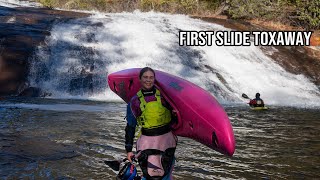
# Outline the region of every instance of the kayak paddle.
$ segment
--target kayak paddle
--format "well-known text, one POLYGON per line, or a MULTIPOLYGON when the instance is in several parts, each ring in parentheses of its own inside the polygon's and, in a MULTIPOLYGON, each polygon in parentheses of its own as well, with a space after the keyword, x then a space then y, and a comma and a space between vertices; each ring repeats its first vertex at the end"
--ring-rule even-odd
POLYGON ((120 169, 120 165, 121 163, 126 161, 128 159, 126 158, 122 160, 105 161, 103 162, 110 167, 112 169, 116 171, 119 171, 120 169))
POLYGON ((246 99, 252 99, 250 98, 245 94, 243 92, 242 97, 246 99))
MULTIPOLYGON (((119 171, 120 169, 120 165, 122 162, 126 162, 128 159, 129 158, 125 158, 122 160, 118 160, 108 161, 104 161, 104 163, 110 167, 112 169, 116 171, 119 171)), ((136 159, 135 161, 134 155, 132 160, 136 162, 138 161, 136 159)))

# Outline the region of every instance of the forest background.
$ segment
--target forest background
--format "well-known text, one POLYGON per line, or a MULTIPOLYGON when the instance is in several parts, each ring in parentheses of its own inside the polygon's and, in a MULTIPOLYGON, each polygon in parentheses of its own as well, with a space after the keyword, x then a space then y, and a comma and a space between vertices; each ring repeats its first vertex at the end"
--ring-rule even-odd
POLYGON ((75 9, 80 10, 94 10, 102 12, 121 12, 125 11, 129 12, 138 9, 142 11, 148 11, 152 10, 158 12, 162 12, 176 14, 186 14, 191 16, 204 17, 216 17, 249 21, 252 23, 268 26, 274 29, 289 30, 295 29, 302 30, 320 30, 320 0, 37 0, 45 6, 51 8, 75 9))

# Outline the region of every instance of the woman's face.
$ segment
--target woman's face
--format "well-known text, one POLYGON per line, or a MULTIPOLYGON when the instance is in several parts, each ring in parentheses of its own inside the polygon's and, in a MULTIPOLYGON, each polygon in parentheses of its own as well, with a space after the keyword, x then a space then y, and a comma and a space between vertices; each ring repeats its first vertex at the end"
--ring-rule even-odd
POLYGON ((155 79, 154 75, 152 71, 147 71, 143 73, 140 80, 141 84, 143 90, 149 90, 153 87, 155 79))

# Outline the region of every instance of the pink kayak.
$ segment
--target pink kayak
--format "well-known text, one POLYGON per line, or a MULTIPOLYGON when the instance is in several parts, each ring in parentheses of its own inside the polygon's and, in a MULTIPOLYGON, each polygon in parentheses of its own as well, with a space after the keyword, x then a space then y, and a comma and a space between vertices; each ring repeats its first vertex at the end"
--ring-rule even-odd
MULTIPOLYGON (((229 119, 223 108, 215 99, 211 94, 200 87, 188 81, 161 71, 155 70, 156 78, 155 86, 159 89, 161 93, 170 104, 177 112, 178 122, 172 125, 173 131, 176 135, 191 138, 221 153, 232 156, 235 150, 235 140, 233 130, 229 119)), ((110 89, 123 99, 127 104, 133 96, 138 92, 140 88, 139 73, 141 69, 139 68, 134 68, 132 69, 128 69, 113 73, 108 75, 108 82, 110 89)))

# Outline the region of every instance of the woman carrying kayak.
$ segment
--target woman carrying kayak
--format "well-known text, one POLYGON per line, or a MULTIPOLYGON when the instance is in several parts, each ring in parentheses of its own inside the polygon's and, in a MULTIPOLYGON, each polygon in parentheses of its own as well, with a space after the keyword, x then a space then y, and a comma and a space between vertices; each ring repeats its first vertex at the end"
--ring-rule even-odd
POLYGON ((172 172, 175 160, 174 155, 177 143, 177 138, 171 131, 170 125, 172 120, 172 108, 161 95, 160 91, 154 86, 155 80, 155 71, 147 66, 140 71, 139 77, 141 85, 141 89, 130 101, 127 107, 127 125, 125 131, 125 147, 127 154, 127 158, 131 163, 133 157, 138 160, 141 169, 143 173, 143 179, 150 180, 168 180, 172 179, 172 172), (134 138, 136 133, 141 134, 136 143, 136 156, 132 151, 134 138), (141 132, 136 132, 136 127, 139 126, 141 132))

